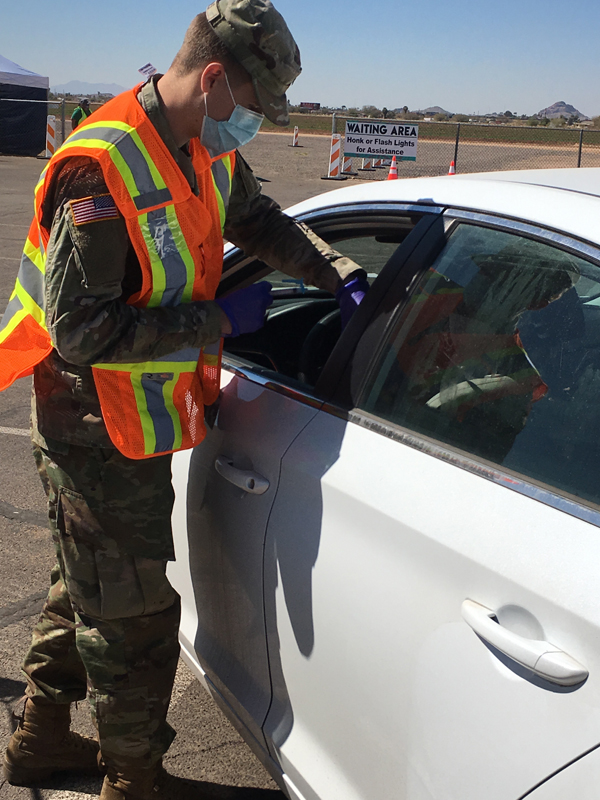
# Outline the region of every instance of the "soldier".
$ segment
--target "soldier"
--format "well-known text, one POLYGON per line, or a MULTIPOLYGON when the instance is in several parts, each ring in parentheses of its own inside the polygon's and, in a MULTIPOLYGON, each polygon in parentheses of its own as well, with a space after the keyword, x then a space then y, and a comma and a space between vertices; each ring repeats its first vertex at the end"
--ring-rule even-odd
POLYGON ((108 103, 82 124, 50 162, 36 191, 36 215, 26 243, 17 285, 0 326, 0 390, 22 376, 34 373, 32 421, 35 458, 48 497, 49 517, 57 554, 50 591, 23 666, 28 686, 19 725, 7 748, 4 773, 12 784, 31 785, 57 771, 97 771, 98 743, 70 732, 69 704, 89 696, 106 773, 101 795, 102 800, 185 799, 189 790, 163 771, 161 761, 175 735, 166 718, 178 657, 179 599, 166 578, 166 563, 174 557, 170 520, 173 501, 169 453, 198 444, 203 436, 203 406, 218 394, 217 357, 205 349, 222 337, 258 330, 270 301, 269 286, 261 282, 218 301, 213 300, 221 272, 223 236, 273 267, 336 294, 346 320, 368 289, 364 272, 263 196, 252 172, 236 149, 256 135, 264 114, 279 126, 288 124, 286 91, 301 71, 299 51, 282 17, 268 0, 218 0, 193 20, 170 70, 108 103))

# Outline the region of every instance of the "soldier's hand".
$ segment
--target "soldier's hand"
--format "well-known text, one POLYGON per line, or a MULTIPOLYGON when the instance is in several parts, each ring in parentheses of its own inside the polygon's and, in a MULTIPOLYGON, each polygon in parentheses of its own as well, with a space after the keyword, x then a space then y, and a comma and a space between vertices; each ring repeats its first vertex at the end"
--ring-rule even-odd
POLYGON ((257 331, 264 325, 266 310, 274 302, 271 294, 272 286, 269 282, 261 282, 232 293, 224 298, 215 300, 228 319, 231 327, 230 333, 223 329, 223 335, 227 337, 235 337, 245 333, 251 333, 257 331))
POLYGON ((363 278, 354 278, 341 286, 337 291, 335 295, 341 310, 341 315, 342 327, 345 328, 358 307, 363 300, 370 287, 368 281, 363 278))

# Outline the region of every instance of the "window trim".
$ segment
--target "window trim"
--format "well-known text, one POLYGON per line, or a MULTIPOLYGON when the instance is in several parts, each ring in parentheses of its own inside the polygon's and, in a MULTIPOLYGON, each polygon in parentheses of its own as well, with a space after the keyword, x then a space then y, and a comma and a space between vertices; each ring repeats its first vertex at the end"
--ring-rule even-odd
POLYGON ((589 504, 583 499, 569 493, 530 478, 525 479, 523 475, 504 468, 461 450, 403 427, 359 409, 345 411, 326 403, 323 407, 323 411, 339 417, 419 451, 511 490, 600 528, 600 510, 596 504, 589 504))
POLYGON ((554 245, 563 250, 595 262, 600 266, 600 245, 590 243, 561 233, 553 229, 533 225, 514 219, 496 217, 490 214, 464 211, 459 209, 447 208, 442 215, 449 221, 474 223, 487 227, 512 233, 516 233, 545 243, 554 245))
MULTIPOLYGON (((366 428, 460 468, 600 528, 600 503, 593 503, 555 487, 488 461, 477 456, 378 417, 358 408, 358 403, 365 398, 369 381, 380 354, 388 342, 396 320, 404 307, 403 297, 398 297, 400 301, 388 319, 382 336, 376 344, 376 353, 371 348, 372 360, 365 366, 364 359, 353 357, 347 366, 346 380, 340 382, 340 386, 352 386, 352 404, 344 403, 338 395, 324 405, 323 410, 366 428), (354 373, 351 379, 347 373, 354 373)), ((600 265, 600 246, 548 229, 517 220, 447 207, 442 214, 448 238, 459 223, 465 222, 521 235, 549 244, 600 265)), ((373 338, 373 320, 384 311, 382 302, 355 348, 355 354, 365 342, 373 338)), ((434 248, 404 291, 408 299, 412 282, 424 273, 434 261, 436 256, 434 248)))

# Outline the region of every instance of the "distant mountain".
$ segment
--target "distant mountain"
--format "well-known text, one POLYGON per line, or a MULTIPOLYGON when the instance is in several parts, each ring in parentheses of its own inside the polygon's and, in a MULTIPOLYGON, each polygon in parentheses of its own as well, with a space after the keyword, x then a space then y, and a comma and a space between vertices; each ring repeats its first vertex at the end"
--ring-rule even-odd
POLYGON ((562 101, 560 101, 538 112, 538 117, 552 119, 563 116, 567 118, 574 115, 578 117, 582 120, 588 120, 589 118, 573 106, 562 101))
POLYGON ((52 92, 61 94, 68 93, 75 95, 92 95, 100 93, 117 95, 127 90, 123 86, 112 83, 91 83, 73 80, 67 83, 50 87, 52 92))
POLYGON ((446 110, 439 106, 433 106, 419 111, 416 113, 420 113, 428 115, 443 114, 449 116, 454 116, 451 112, 446 111, 446 110))

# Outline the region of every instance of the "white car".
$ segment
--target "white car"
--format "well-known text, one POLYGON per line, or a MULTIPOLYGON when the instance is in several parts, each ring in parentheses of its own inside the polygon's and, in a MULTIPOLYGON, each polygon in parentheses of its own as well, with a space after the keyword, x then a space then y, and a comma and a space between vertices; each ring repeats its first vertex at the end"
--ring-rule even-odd
POLYGON ((600 787, 600 169, 534 171, 406 180, 354 186, 313 198, 289 210, 368 271, 373 287, 343 333, 333 297, 288 280, 231 247, 227 248, 222 292, 268 278, 275 284, 275 302, 262 332, 226 341, 220 401, 210 411, 208 436, 197 449, 174 457, 176 560, 169 574, 183 601, 181 641, 184 656, 289 797, 302 800, 598 800, 600 787))

